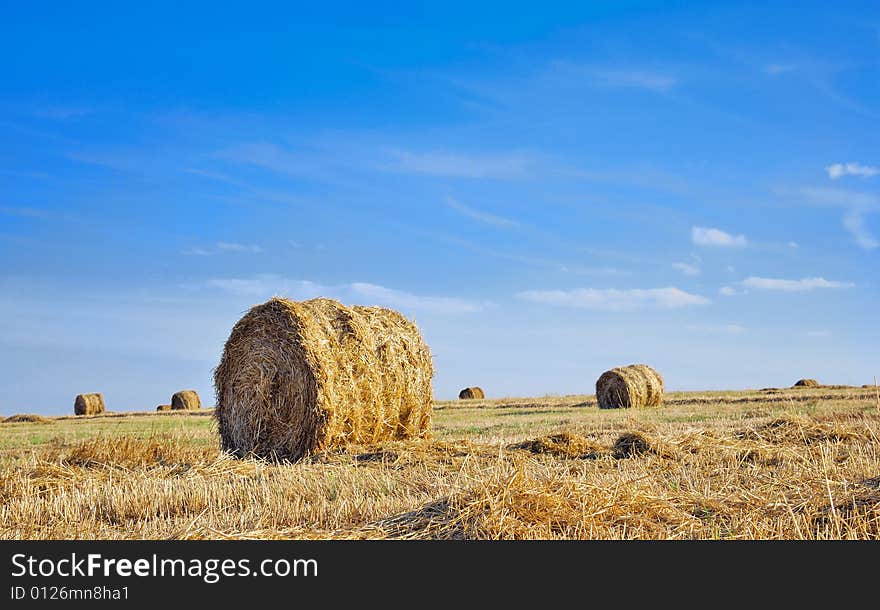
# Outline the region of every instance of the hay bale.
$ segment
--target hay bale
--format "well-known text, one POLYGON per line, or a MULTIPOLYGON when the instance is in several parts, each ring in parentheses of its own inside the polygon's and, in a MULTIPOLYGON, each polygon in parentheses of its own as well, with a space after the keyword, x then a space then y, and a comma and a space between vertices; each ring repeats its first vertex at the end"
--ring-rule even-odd
POLYGON ((817 380, 808 378, 806 379, 801 379, 796 382, 793 387, 798 388, 796 387, 816 388, 820 385, 817 380))
POLYGON ((479 387, 469 387, 460 391, 459 395, 459 399, 484 399, 485 395, 484 391, 479 387))
POLYGON ((75 400, 74 409, 76 415, 91 415, 105 412, 105 405, 102 393, 89 393, 87 394, 78 394, 75 400))
POLYGON ((603 373, 596 382, 596 395, 599 407, 603 409, 656 406, 661 405, 664 386, 662 377, 655 369, 643 364, 635 364, 627 366, 615 368, 603 373))
POLYGON ((15 414, 4 419, 2 423, 39 423, 44 424, 53 423, 53 420, 37 414, 15 414))
POLYGON ((195 390, 182 390, 173 394, 170 407, 173 410, 196 410, 201 408, 201 402, 199 396, 195 390))
POLYGON ((156 407, 156 411, 162 412, 165 411, 170 411, 172 408, 172 406, 168 404, 161 404, 156 407))
POLYGON ((432 416, 432 379, 434 371, 431 355, 416 326, 396 311, 377 307, 345 306, 334 300, 320 298, 299 302, 276 297, 253 308, 235 324, 214 375, 217 405, 215 412, 223 448, 235 455, 292 461, 316 452, 348 444, 429 436, 432 416))

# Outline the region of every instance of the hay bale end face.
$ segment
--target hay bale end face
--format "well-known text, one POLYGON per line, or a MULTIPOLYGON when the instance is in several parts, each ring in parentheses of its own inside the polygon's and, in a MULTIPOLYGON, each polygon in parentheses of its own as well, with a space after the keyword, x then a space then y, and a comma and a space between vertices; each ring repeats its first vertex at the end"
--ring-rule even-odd
POLYGON ((161 411, 159 412, 165 411, 169 411, 172 409, 171 405, 167 404, 161 404, 156 407, 156 411, 161 411))
POLYGON ((485 395, 484 391, 479 387, 467 387, 459 392, 459 399, 484 399, 485 395))
POLYGON ((225 345, 221 361, 214 374, 217 420, 223 448, 235 455, 281 460, 296 460, 313 453, 353 443, 372 443, 387 440, 429 437, 432 414, 432 389, 433 365, 431 355, 416 326, 396 311, 377 307, 345 306, 331 299, 315 299, 299 302, 276 297, 251 309, 236 323, 225 345))
POLYGON ((662 377, 655 369, 643 364, 634 364, 629 366, 614 368, 602 374, 596 382, 596 396, 600 408, 605 409, 614 408, 647 407, 660 406, 665 386, 662 377))
POLYGON ((92 415, 105 412, 105 405, 102 393, 89 393, 87 394, 78 394, 75 400, 74 409, 76 415, 92 415))
POLYGON ((192 390, 183 390, 173 394, 170 407, 173 410, 196 410, 201 408, 201 403, 200 398, 196 391, 192 390))
POLYGON ((796 382, 793 387, 797 387, 816 388, 820 386, 817 380, 813 379, 805 378, 807 379, 801 379, 796 382))

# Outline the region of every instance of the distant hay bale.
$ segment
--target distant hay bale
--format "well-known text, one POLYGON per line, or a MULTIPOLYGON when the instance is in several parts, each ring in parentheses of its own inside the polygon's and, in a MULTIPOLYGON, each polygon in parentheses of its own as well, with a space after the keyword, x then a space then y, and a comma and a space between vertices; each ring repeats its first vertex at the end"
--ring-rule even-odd
POLYGON ((793 387, 799 387, 816 388, 820 385, 817 380, 808 378, 806 379, 801 379, 796 382, 793 387))
POLYGON ((182 390, 173 394, 170 407, 173 410, 196 410, 201 408, 201 402, 198 393, 194 390, 182 390))
POLYGON ((603 409, 657 406, 661 404, 664 388, 663 380, 660 374, 652 368, 643 364, 634 364, 629 366, 614 368, 602 374, 596 382, 596 395, 599 407, 603 409))
POLYGON ((415 325, 398 312, 380 307, 345 306, 334 300, 321 298, 298 302, 276 297, 252 309, 234 325, 214 375, 217 406, 215 412, 223 448, 237 456, 253 456, 278 460, 296 460, 310 454, 340 446, 429 436, 432 417, 432 379, 434 372, 430 351, 415 325))
POLYGON ((74 409, 76 415, 91 415, 105 412, 105 405, 102 393, 89 393, 87 394, 78 394, 75 400, 74 409))
POLYGON ((15 414, 4 419, 2 423, 39 423, 44 424, 53 423, 53 420, 37 414, 15 414))
POLYGON ((168 404, 161 404, 156 407, 156 411, 170 411, 172 408, 172 406, 168 404))
POLYGON ((485 395, 484 391, 479 387, 467 387, 459 392, 459 399, 484 399, 485 395))

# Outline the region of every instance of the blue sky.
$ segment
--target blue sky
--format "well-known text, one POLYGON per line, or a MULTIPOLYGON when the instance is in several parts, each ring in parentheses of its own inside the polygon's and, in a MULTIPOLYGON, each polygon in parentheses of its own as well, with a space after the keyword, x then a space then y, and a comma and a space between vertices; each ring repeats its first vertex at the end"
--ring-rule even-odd
POLYGON ((26 3, 5 7, 0 34, 0 412, 68 413, 78 392, 103 391, 111 410, 151 409, 179 389, 194 387, 212 404, 211 375, 232 325, 249 307, 277 293, 296 299, 318 296, 394 307, 417 321, 435 356, 435 396, 452 399, 461 387, 480 384, 490 396, 590 393, 603 369, 647 361, 663 373, 670 389, 728 389, 787 385, 806 375, 827 383, 867 384, 878 372, 877 270, 880 251, 880 14, 875 3, 669 3, 493 3, 296 5, 253 3, 235 5, 160 3, 122 9, 115 3, 78 3, 75 7, 26 3))

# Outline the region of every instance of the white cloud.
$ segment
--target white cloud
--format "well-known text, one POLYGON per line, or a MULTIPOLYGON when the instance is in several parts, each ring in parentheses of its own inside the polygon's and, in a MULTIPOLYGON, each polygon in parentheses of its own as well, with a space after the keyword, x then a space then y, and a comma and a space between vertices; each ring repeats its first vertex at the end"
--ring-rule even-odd
POLYGON ((351 288, 356 294, 367 297, 374 303, 404 309, 418 310, 431 313, 448 314, 455 314, 475 312, 484 309, 486 304, 469 301, 460 298, 416 295, 404 291, 396 290, 373 284, 356 282, 351 284, 351 288))
POLYGON ((520 299, 540 303, 606 311, 631 311, 647 308, 667 309, 707 304, 711 301, 704 297, 686 292, 674 287, 649 289, 602 289, 586 288, 567 291, 559 290, 542 291, 538 290, 523 291, 515 295, 520 299))
POLYGON ((49 212, 45 210, 27 207, 22 207, 0 206, 0 214, 22 217, 43 218, 49 216, 49 212))
POLYGON ((494 178, 507 179, 525 176, 531 164, 531 160, 522 154, 516 153, 472 155, 449 152, 434 151, 419 153, 395 149, 387 151, 393 160, 380 166, 382 170, 395 172, 465 178, 494 178))
POLYGON ((268 142, 247 142, 224 150, 217 153, 217 157, 237 163, 258 166, 278 173, 297 174, 309 173, 314 170, 316 166, 313 160, 304 155, 290 151, 268 142))
POLYGON ((691 232, 692 240, 694 244, 704 246, 731 247, 743 247, 747 245, 747 238, 743 235, 732 235, 719 229, 693 226, 691 232))
POLYGON ((880 209, 880 197, 873 195, 850 190, 834 188, 818 187, 809 187, 801 189, 801 193, 813 203, 826 206, 836 206, 861 209, 866 210, 876 210, 880 209))
POLYGON ((789 64, 772 63, 765 66, 765 70, 767 74, 773 75, 777 75, 793 71, 795 68, 794 66, 789 64))
POLYGON ((694 324, 686 326, 686 328, 691 331, 715 334, 742 334, 746 329, 742 326, 735 324, 722 324, 718 325, 710 324, 694 324))
POLYGON ((861 247, 867 250, 875 249, 880 246, 880 242, 870 232, 866 226, 863 214, 858 210, 851 210, 844 215, 843 222, 844 227, 853 237, 856 243, 861 247))
POLYGON ((697 266, 681 262, 673 263, 672 267, 680 271, 685 275, 690 276, 696 276, 700 274, 700 270, 697 266))
POLYGON ((866 178, 872 177, 880 174, 880 167, 862 165, 858 163, 849 162, 844 164, 838 163, 827 166, 825 169, 830 179, 835 180, 845 176, 860 176, 866 178))
POLYGON ((219 251, 242 252, 259 253, 263 251, 262 248, 256 245, 251 245, 226 242, 217 242, 216 247, 219 251))
POLYGON ((348 304, 382 305, 400 309, 406 312, 417 312, 439 314, 460 314, 480 311, 491 305, 489 303, 472 301, 455 297, 437 296, 423 296, 370 283, 356 282, 334 286, 324 285, 307 280, 291 279, 272 274, 263 274, 248 278, 218 278, 209 280, 205 285, 235 295, 258 299, 267 299, 273 296, 281 296, 297 300, 302 300, 320 297, 333 298, 348 304))
POLYGON ((276 295, 283 296, 298 300, 335 295, 335 290, 331 288, 305 280, 294 280, 271 274, 262 274, 251 278, 219 278, 208 280, 206 285, 235 295, 262 298, 266 298, 276 295))
POLYGON ((447 205, 464 215, 484 223, 504 227, 511 227, 520 225, 516 221, 472 208, 461 203, 452 198, 447 198, 447 205))
POLYGON ((740 293, 734 288, 730 286, 724 286, 719 289, 719 293, 723 296, 734 296, 740 293))
POLYGON ((597 69, 591 71, 596 84, 601 86, 621 88, 639 88, 661 93, 671 90, 678 82, 677 78, 664 74, 650 71, 638 70, 607 70, 597 69))
POLYGON ((186 255, 205 256, 209 256, 225 252, 246 253, 260 253, 264 251, 260 246, 254 245, 242 244, 230 242, 218 242, 212 247, 207 248, 195 246, 181 252, 186 255))
POLYGON ((789 279, 765 278, 752 276, 745 279, 742 283, 745 286, 756 289, 792 292, 808 291, 818 289, 831 289, 850 288, 856 285, 850 282, 830 281, 821 277, 805 278, 797 280, 789 279))
POLYGON ((807 336, 816 338, 829 337, 832 335, 832 332, 828 330, 812 330, 807 332, 807 336))

